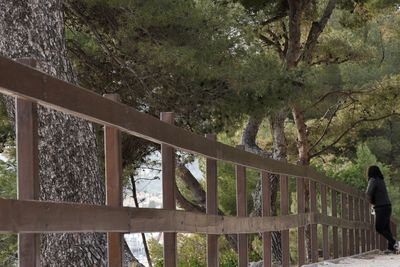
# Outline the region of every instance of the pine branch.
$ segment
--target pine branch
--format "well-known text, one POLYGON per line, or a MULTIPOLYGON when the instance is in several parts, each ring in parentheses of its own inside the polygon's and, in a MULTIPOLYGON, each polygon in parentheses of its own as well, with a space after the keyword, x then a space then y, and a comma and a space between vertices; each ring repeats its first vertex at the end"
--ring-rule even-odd
POLYGON ((323 132, 316 142, 310 146, 309 151, 311 151, 321 142, 328 132, 328 130, 333 120, 333 119, 337 113, 340 108, 340 104, 339 102, 336 106, 336 108, 330 117, 325 127, 323 132))
POLYGON ((320 155, 329 149, 333 147, 347 134, 357 126, 362 123, 367 122, 373 122, 382 120, 390 117, 399 116, 400 114, 394 112, 389 114, 388 114, 375 118, 361 118, 358 120, 354 122, 345 130, 330 144, 326 146, 321 150, 311 155, 310 154, 310 159, 314 157, 316 157, 320 155))
POLYGON ((274 41, 270 39, 266 36, 262 34, 259 34, 259 37, 261 41, 265 43, 265 44, 269 46, 273 46, 276 50, 281 58, 284 58, 284 53, 279 42, 274 41))
POLYGON ((315 47, 318 39, 320 35, 323 31, 332 13, 335 8, 337 0, 329 0, 323 14, 318 22, 313 22, 306 41, 304 48, 303 56, 303 60, 308 63, 311 63, 312 58, 312 54, 315 47))

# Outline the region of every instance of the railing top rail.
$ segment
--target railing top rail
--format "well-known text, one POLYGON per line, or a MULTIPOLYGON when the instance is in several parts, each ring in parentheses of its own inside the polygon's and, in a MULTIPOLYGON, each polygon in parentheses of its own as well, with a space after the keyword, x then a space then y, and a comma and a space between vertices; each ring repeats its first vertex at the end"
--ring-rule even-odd
POLYGON ((89 232, 182 232, 214 234, 226 234, 253 233, 269 231, 280 231, 298 227, 303 227, 310 224, 320 224, 329 225, 351 229, 371 229, 372 224, 360 221, 353 221, 317 213, 303 213, 287 215, 260 217, 244 217, 215 215, 177 210, 173 210, 146 208, 116 207, 86 204, 45 202, 44 201, 12 200, 0 198, 0 214, 8 214, 0 222, 0 233, 24 233, 89 232))
POLYGON ((136 110, 126 105, 112 101, 86 89, 76 86, 53 77, 49 75, 4 57, 0 57, 0 92, 28 99, 47 107, 97 123, 118 128, 122 131, 154 142, 167 144, 181 150, 232 163, 268 172, 307 178, 326 185, 340 192, 345 193, 365 199, 364 193, 343 183, 333 180, 309 167, 294 165, 266 158, 217 142, 175 126, 163 122, 154 117, 136 110))

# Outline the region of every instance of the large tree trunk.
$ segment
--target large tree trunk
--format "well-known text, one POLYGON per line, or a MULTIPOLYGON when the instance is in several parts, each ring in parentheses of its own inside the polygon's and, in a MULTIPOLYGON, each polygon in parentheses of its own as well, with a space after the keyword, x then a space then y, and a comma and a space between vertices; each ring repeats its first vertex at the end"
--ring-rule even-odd
MULTIPOLYGON (((307 126, 305 122, 304 116, 302 112, 299 107, 294 103, 291 108, 292 108, 292 114, 295 122, 297 133, 297 140, 298 158, 297 165, 308 166, 310 162, 309 150, 309 146, 307 126)), ((309 224, 305 229, 306 249, 306 255, 309 260, 311 259, 311 228, 309 224)), ((309 180, 305 178, 304 185, 305 211, 306 213, 310 212, 310 200, 309 195, 310 189, 309 184, 309 180)))
MULTIPOLYGON (((273 149, 272 153, 263 150, 257 146, 255 140, 262 120, 258 118, 250 118, 242 136, 242 144, 245 145, 246 150, 250 152, 256 153, 262 156, 272 157, 273 159, 286 161, 287 153, 287 145, 284 130, 284 122, 286 118, 286 112, 282 110, 270 116, 270 126, 273 139, 273 149)), ((279 186, 279 176, 272 174, 269 176, 270 182, 272 216, 277 216, 277 194, 279 186)), ((254 206, 251 216, 261 216, 262 200, 261 179, 259 179, 256 185, 256 187, 252 194, 254 206)), ((274 260, 280 263, 282 259, 281 240, 280 232, 272 232, 272 251, 274 260)))
MULTIPOLYGON (((104 204, 104 191, 102 177, 99 173, 99 163, 95 133, 91 124, 79 119, 41 107, 39 111, 39 174, 41 181, 41 189, 40 198, 44 200, 98 204, 104 204)), ((64 38, 64 24, 61 0, 40 1, 34 0, 0 0, 0 54, 12 58, 35 58, 38 62, 38 68, 47 73, 69 82, 76 83, 76 77, 66 56, 66 50, 64 38)), ((91 233, 88 234, 50 234, 42 235, 41 242, 41 266, 106 266, 106 249, 105 234, 91 233)), ((8 110, 12 116, 12 104, 8 104, 8 110)))

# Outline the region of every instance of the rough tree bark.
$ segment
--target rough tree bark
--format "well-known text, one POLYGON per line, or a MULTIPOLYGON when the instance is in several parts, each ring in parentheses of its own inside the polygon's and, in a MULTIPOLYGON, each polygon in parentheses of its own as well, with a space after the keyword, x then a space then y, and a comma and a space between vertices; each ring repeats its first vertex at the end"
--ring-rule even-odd
MULTIPOLYGON (((44 108, 39 106, 39 174, 41 181, 41 187, 40 199, 62 202, 74 202, 96 204, 104 204, 105 197, 102 176, 99 172, 99 160, 95 133, 93 125, 80 119, 44 108)), ((61 0, 38 1, 34 0, 0 0, 0 54, 12 58, 33 58, 37 60, 39 69, 58 78, 73 83, 77 82, 70 63, 66 56, 66 50, 64 36, 64 21, 61 0)), ((41 236, 41 266, 106 266, 106 242, 104 234, 96 233, 86 234, 47 234, 41 236)), ((13 100, 8 98, 7 106, 9 113, 13 119, 13 100)))
MULTIPOLYGON (((247 151, 255 153, 257 151, 261 151, 261 153, 256 153, 262 156, 266 156, 278 160, 286 161, 287 153, 287 145, 284 130, 284 122, 287 116, 287 112, 285 110, 281 110, 270 116, 270 127, 273 139, 273 149, 272 153, 263 151, 260 147, 257 146, 255 140, 262 120, 257 118, 250 118, 243 132, 242 139, 242 143, 247 151)), ((279 184, 279 176, 272 174, 269 177, 270 181, 271 203, 272 215, 277 215, 277 195, 279 184)), ((262 202, 261 179, 259 179, 256 185, 256 187, 252 194, 254 206, 251 216, 261 216, 262 202)), ((282 261, 281 241, 280 232, 272 232, 272 252, 275 261, 280 262, 282 261)))

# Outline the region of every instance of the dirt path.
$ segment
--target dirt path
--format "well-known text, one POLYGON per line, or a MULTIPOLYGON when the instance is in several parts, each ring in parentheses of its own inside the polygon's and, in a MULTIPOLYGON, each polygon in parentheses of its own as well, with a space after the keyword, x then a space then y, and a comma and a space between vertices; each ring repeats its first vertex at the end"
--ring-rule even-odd
POLYGON ((362 255, 355 256, 348 258, 343 258, 335 260, 322 262, 316 264, 308 265, 310 267, 350 267, 400 267, 400 255, 393 255, 395 254, 386 255, 381 252, 376 252, 374 253, 370 253, 362 255))

